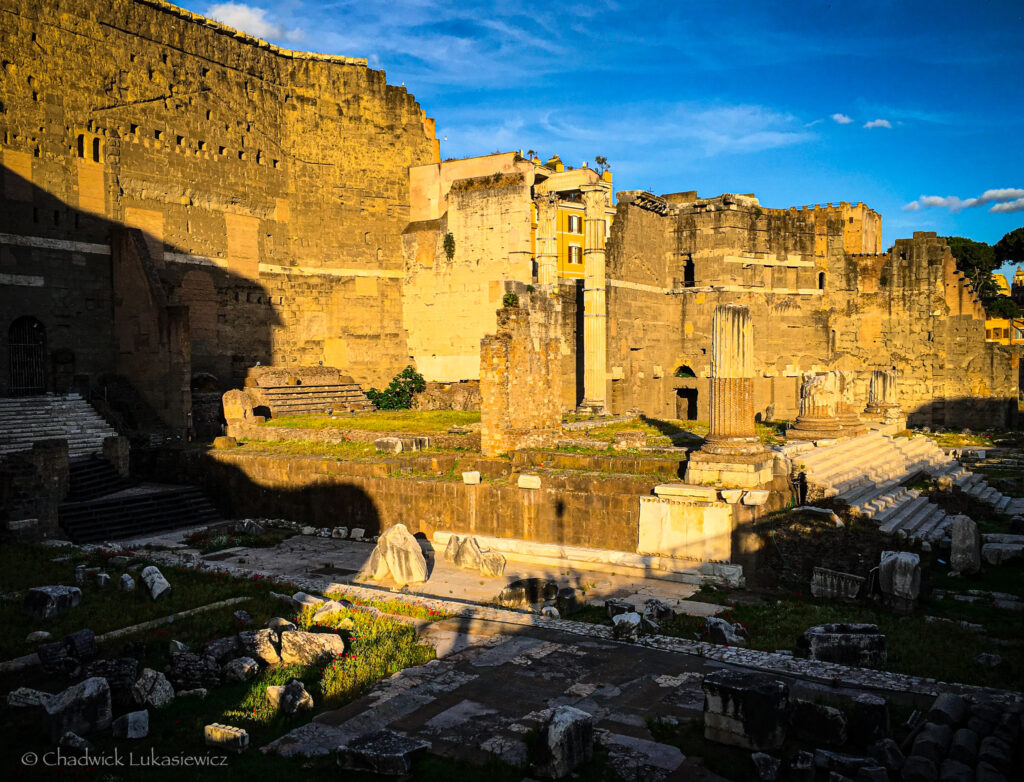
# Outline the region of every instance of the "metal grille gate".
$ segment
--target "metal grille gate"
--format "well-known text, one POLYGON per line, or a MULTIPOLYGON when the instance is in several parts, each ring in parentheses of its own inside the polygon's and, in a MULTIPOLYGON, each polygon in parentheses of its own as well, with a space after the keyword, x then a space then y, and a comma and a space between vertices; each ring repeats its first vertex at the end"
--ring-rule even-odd
POLYGON ((8 348, 10 373, 9 378, 8 393, 13 396, 45 393, 46 389, 46 334, 44 324, 32 317, 22 317, 12 323, 9 330, 8 348))

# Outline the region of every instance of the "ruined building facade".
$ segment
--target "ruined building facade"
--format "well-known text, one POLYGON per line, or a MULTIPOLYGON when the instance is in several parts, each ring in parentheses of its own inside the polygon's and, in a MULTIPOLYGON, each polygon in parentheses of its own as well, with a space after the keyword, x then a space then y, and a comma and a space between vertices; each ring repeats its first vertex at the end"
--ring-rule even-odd
MULTIPOLYGON (((940 239, 921 233, 881 253, 881 217, 862 204, 782 210, 762 208, 753 196, 623 193, 613 209, 610 176, 507 155, 441 163, 433 125, 410 94, 360 59, 286 51, 158 0, 0 0, 0 201, 0 395, 91 386, 122 376, 165 424, 183 432, 189 425, 194 387, 222 390, 241 385, 250 366, 332 366, 364 386, 383 384, 409 362, 439 382, 481 378, 481 338, 496 332, 495 312, 515 290, 547 320, 530 330, 545 337, 546 391, 563 410, 639 410, 656 417, 707 418, 712 315, 720 303, 748 306, 756 349, 752 359, 755 412, 763 417, 794 418, 802 373, 830 368, 853 372, 863 400, 872 369, 897 369, 901 405, 916 423, 998 424, 1015 410, 1017 358, 999 345, 985 344, 984 314, 940 239)), ((515 375, 518 351, 506 351, 494 364, 515 375)))
POLYGON ((402 233, 409 220, 408 167, 439 159, 433 125, 406 89, 393 86, 361 59, 285 51, 158 0, 0 0, 3 59, 0 69, 0 160, 3 172, 0 231, 0 394, 39 385, 65 391, 76 377, 85 382, 111 372, 127 377, 168 425, 186 426, 192 376, 206 375, 223 388, 238 383, 253 364, 334 365, 365 383, 383 383, 409 362, 402 308, 403 277, 402 233), (124 234, 127 227, 141 229, 141 241, 124 234))

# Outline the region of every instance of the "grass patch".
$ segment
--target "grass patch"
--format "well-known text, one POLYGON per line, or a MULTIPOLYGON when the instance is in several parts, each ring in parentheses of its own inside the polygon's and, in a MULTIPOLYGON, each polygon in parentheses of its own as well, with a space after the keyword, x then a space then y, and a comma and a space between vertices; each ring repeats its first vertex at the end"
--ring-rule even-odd
POLYGON ((345 600, 358 606, 372 607, 387 614, 410 617, 416 619, 431 621, 440 621, 451 617, 452 615, 438 608, 429 608, 421 605, 404 602, 396 599, 388 600, 368 600, 356 597, 348 593, 343 589, 336 589, 324 593, 329 597, 336 600, 345 600))
POLYGON ((184 542, 190 546, 199 550, 203 555, 228 548, 238 547, 261 548, 274 547, 295 533, 288 531, 269 529, 261 534, 251 534, 234 532, 228 527, 213 527, 193 532, 184 538, 184 542))
POLYGON ((346 462, 360 462, 367 463, 386 459, 390 461, 398 460, 415 461, 427 456, 445 453, 465 453, 467 449, 457 449, 427 448, 420 451, 412 451, 395 454, 384 454, 377 451, 372 442, 365 442, 348 440, 340 442, 320 442, 301 440, 278 440, 266 441, 250 440, 243 438, 240 442, 247 452, 281 455, 328 458, 346 462))
POLYGON ((338 415, 330 416, 309 414, 303 415, 285 416, 269 420, 261 425, 271 427, 321 429, 342 429, 368 431, 421 433, 428 432, 442 432, 454 426, 466 427, 480 422, 480 411, 453 411, 449 410, 427 411, 403 410, 382 410, 371 413, 338 415))

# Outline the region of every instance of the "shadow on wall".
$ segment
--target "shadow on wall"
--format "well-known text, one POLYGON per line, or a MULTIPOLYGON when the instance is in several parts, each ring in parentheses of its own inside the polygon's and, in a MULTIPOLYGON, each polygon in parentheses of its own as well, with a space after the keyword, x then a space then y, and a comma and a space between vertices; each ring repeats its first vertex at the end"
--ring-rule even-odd
MULTIPOLYGON (((78 390, 109 401, 130 429, 163 428, 184 435, 192 430, 192 389, 225 389, 240 383, 246 368, 271 356, 271 330, 281 323, 268 292, 259 282, 232 272, 226 260, 201 258, 144 230, 74 207, 3 166, 0 225, 0 395, 78 390)), ((152 219, 162 224, 164 216, 122 200, 126 212, 135 214, 139 224, 152 219)))
POLYGON ((960 397, 934 400, 907 413, 908 427, 936 427, 960 429, 964 427, 981 430, 989 428, 1004 429, 1017 428, 1020 424, 1017 400, 1010 398, 960 397))

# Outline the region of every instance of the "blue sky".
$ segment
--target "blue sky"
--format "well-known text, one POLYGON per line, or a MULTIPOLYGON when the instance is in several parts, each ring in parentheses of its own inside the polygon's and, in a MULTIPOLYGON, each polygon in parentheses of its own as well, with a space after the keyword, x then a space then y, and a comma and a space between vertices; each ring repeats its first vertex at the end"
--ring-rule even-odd
POLYGON ((545 157, 557 152, 569 166, 604 154, 613 168, 616 189, 648 189, 658 193, 695 189, 702 195, 751 191, 768 207, 860 200, 882 213, 885 246, 920 229, 992 242, 1024 223, 1024 2, 1017 0, 959 2, 900 0, 711 3, 701 0, 534 3, 488 0, 473 2, 418 0, 249 0, 245 3, 187 0, 184 6, 287 47, 369 58, 370 67, 385 69, 390 84, 405 84, 436 123, 443 157, 460 157, 514 149, 533 149, 545 157))

